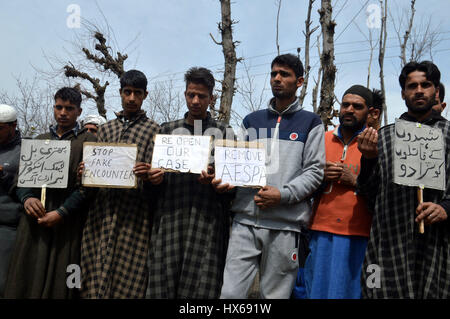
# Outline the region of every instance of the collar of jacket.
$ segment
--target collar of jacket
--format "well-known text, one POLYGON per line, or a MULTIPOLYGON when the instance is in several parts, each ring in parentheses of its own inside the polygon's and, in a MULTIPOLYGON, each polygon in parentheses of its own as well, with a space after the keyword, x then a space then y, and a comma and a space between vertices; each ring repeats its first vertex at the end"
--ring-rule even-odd
POLYGON ((284 111, 280 112, 275 109, 275 99, 274 97, 269 101, 268 106, 269 111, 273 112, 279 115, 287 114, 289 113, 293 113, 302 109, 302 108, 299 103, 299 99, 300 98, 296 97, 295 101, 288 106, 284 111))
MULTIPOLYGON (((341 130, 341 126, 339 125, 334 129, 333 134, 333 135, 342 140, 343 140, 343 136, 341 130)), ((357 135, 358 136, 361 132, 363 132, 366 127, 366 125, 364 125, 361 129, 355 132, 350 140, 351 143, 357 135)))
MULTIPOLYGON (((427 125, 432 125, 439 121, 446 121, 446 119, 440 115, 441 114, 433 109, 429 117, 428 117, 422 121, 421 120, 420 123, 427 125)), ((400 116, 400 119, 412 122, 419 122, 415 117, 412 116, 406 112, 400 116)))
POLYGON ((146 116, 146 112, 144 110, 140 110, 136 115, 134 118, 128 120, 124 117, 123 110, 119 112, 115 112, 115 114, 117 118, 120 122, 125 123, 127 122, 132 123, 140 119, 141 118, 146 116))
POLYGON ((21 134, 19 130, 16 130, 13 139, 4 145, 0 145, 0 150, 7 149, 8 149, 17 145, 20 144, 21 140, 21 134))
MULTIPOLYGON (((210 113, 211 112, 207 112, 206 117, 205 119, 202 119, 202 127, 206 128, 210 126, 207 125, 212 121, 212 117, 210 113)), ((187 119, 189 112, 186 112, 184 116, 184 124, 189 126, 193 126, 193 125, 189 123, 187 119)))
POLYGON ((65 132, 61 135, 61 138, 57 133, 58 125, 50 125, 49 131, 52 136, 58 139, 62 139, 69 134, 72 133, 76 136, 79 134, 82 129, 81 129, 79 124, 77 121, 76 124, 72 129, 65 132))

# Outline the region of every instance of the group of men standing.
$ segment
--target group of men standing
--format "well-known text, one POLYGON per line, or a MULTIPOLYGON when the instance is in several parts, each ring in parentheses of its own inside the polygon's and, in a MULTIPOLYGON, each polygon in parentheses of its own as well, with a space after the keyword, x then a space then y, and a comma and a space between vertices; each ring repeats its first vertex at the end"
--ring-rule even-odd
MULTIPOLYGON (((243 121, 243 139, 262 143, 266 149, 267 185, 259 189, 224 184, 214 175, 213 163, 200 174, 170 172, 151 166, 155 134, 202 134, 235 138, 229 126, 212 118, 208 110, 213 99, 214 77, 207 68, 190 68, 185 75, 187 111, 183 119, 159 125, 145 115, 141 105, 147 96, 147 79, 142 72, 135 70, 126 71, 119 80, 122 109, 113 120, 97 127, 96 137, 88 132, 89 126, 81 127, 76 119, 82 114, 80 93, 74 88, 62 88, 55 95, 54 115, 56 124, 37 139, 68 140, 71 144, 68 188, 49 189, 45 209, 35 189, 16 188, 21 137, 17 127, 17 113, 12 107, 0 104, 0 297, 14 298, 245 298, 258 271, 261 298, 291 298, 296 282, 304 286, 305 298, 448 298, 450 285, 448 212, 450 208, 450 191, 448 183, 445 191, 425 190, 423 203, 418 203, 414 188, 395 184, 392 177, 393 139, 394 124, 379 128, 382 100, 380 93, 356 84, 343 94, 338 127, 326 133, 318 115, 304 110, 296 96, 297 89, 303 85, 303 65, 295 55, 285 54, 275 58, 271 63, 270 83, 273 95, 266 109, 248 114, 243 121), (84 168, 82 160, 83 142, 137 144, 137 159, 133 170, 138 181, 135 189, 104 188, 84 188, 79 181, 84 168), (68 265, 81 265, 81 285, 77 288, 67 286, 68 265), (381 269, 379 285, 368 285, 367 266, 376 264, 381 269), (417 225, 423 220, 427 226, 424 234, 419 234, 417 225)), ((403 67, 400 82, 408 111, 400 118, 440 128, 446 140, 445 167, 447 181, 450 174, 449 123, 431 108, 436 104, 445 108, 439 70, 432 62, 411 63, 403 67)))

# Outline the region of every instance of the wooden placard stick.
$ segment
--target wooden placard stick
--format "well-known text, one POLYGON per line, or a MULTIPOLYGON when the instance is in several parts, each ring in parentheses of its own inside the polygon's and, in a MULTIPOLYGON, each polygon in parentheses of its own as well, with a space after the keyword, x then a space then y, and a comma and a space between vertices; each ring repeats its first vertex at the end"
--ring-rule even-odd
POLYGON ((41 202, 45 210, 46 194, 46 186, 47 186, 45 183, 43 186, 42 184, 41 193, 41 202))
MULTIPOLYGON (((423 192, 424 186, 422 185, 420 185, 417 190, 418 201, 420 205, 421 204, 423 203, 423 192)), ((419 224, 419 232, 420 234, 424 234, 424 219, 422 219, 419 224)))

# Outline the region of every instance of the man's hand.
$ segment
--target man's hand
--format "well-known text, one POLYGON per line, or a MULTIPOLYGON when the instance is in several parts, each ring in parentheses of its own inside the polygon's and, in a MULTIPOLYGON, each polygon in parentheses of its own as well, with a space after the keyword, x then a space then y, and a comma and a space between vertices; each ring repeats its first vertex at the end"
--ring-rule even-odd
POLYGON ((377 130, 374 129, 370 127, 371 128, 366 128, 363 132, 359 134, 358 139, 358 148, 364 158, 369 159, 377 158, 378 154, 377 144, 378 140, 378 135, 377 130))
POLYGON ((335 182, 339 181, 345 185, 354 186, 356 185, 357 175, 353 174, 350 168, 349 168, 344 164, 339 162, 335 162, 327 161, 324 171, 324 180, 327 182, 335 182))
POLYGON ((133 168, 133 172, 136 176, 136 177, 141 179, 145 181, 149 181, 149 172, 151 168, 151 164, 142 162, 137 162, 133 168))
POLYGON ((211 184, 212 180, 214 179, 215 175, 214 167, 210 165, 209 164, 207 171, 202 170, 200 177, 199 176, 198 181, 202 184, 207 185, 211 184))
POLYGON ((254 196, 254 200, 256 204, 259 208, 264 210, 265 209, 277 206, 280 203, 281 199, 281 195, 280 191, 276 188, 271 186, 266 185, 258 191, 257 195, 254 196))
POLYGON ((38 218, 38 224, 45 227, 52 227, 62 222, 63 218, 55 209, 54 211, 47 212, 44 217, 38 218))
POLYGON ((233 189, 235 186, 227 183, 223 184, 221 184, 222 180, 220 179, 213 179, 211 182, 212 187, 214 188, 217 193, 224 193, 229 191, 233 189))
POLYGON ((148 172, 148 181, 149 181, 154 185, 158 185, 162 183, 164 178, 164 170, 160 168, 154 168, 156 169, 151 168, 148 172))
POLYGON ((425 225, 428 225, 443 221, 447 219, 447 214, 443 207, 438 204, 437 204, 430 202, 426 202, 419 204, 417 208, 416 209, 416 214, 418 215, 415 220, 418 223, 423 220, 425 225))
POLYGON ((341 166, 342 164, 342 174, 339 180, 341 183, 354 187, 356 186, 357 176, 352 172, 350 168, 343 164, 339 163, 341 166))
POLYGON ((164 174, 164 170, 160 168, 158 168, 152 169, 151 164, 142 162, 137 162, 134 167, 133 171, 136 176, 137 177, 142 179, 143 181, 150 182, 154 185, 158 185, 162 183, 164 174))
POLYGON ((81 182, 82 176, 84 172, 85 166, 84 162, 82 161, 81 161, 78 166, 77 173, 77 181, 80 182, 81 182))
POLYGON ((33 217, 37 219, 45 216, 46 211, 41 202, 39 199, 33 197, 29 197, 24 203, 24 207, 25 211, 28 215, 33 217))
POLYGON ((343 168, 341 164, 342 163, 335 163, 327 160, 326 165, 324 171, 324 180, 328 182, 332 182, 337 181, 341 178, 343 172, 343 168))

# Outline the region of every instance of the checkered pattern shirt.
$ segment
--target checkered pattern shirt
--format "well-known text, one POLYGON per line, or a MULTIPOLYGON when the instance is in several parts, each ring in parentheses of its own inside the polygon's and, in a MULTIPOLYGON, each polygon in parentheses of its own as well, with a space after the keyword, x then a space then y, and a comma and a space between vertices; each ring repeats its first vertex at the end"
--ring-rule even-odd
MULTIPOLYGON (((425 234, 419 234, 418 225, 415 220, 418 203, 417 194, 417 188, 393 184, 393 164, 395 125, 389 125, 380 129, 378 140, 378 160, 372 161, 361 159, 361 172, 358 178, 358 190, 361 194, 366 196, 374 212, 372 225, 362 273, 362 293, 364 298, 450 298, 450 226, 449 219, 425 227, 425 234), (374 286, 374 278, 378 275, 368 266, 375 265, 379 266, 381 283, 380 288, 369 288, 374 286)), ((437 203, 444 207, 449 215, 450 191, 450 123, 440 116, 433 115, 425 124, 442 129, 446 146, 446 192, 425 188, 423 201, 437 203)), ((415 120, 405 113, 400 118, 411 121, 415 120)))
MULTIPOLYGON (((82 269, 82 278, 81 297, 86 298, 145 298, 148 274, 147 263, 151 222, 151 203, 156 200, 155 195, 147 191, 142 182, 138 181, 138 189, 123 189, 99 188, 94 200, 89 210, 86 225, 83 232, 81 265, 82 269)), ((121 112, 116 119, 108 122, 100 127, 98 131, 97 142, 103 142, 137 144, 137 161, 151 163, 154 136, 159 130, 159 126, 145 115, 142 110, 134 120, 126 121, 121 112)))
MULTIPOLYGON (((228 211, 231 198, 229 194, 220 195, 215 192, 211 185, 203 185, 198 182, 199 175, 186 173, 171 173, 165 172, 162 193, 158 201, 153 225, 149 261, 149 281, 147 297, 152 298, 193 298, 197 299, 218 298, 222 284, 222 279, 228 241, 230 222, 228 211)), ((161 134, 172 134, 176 128, 186 128, 194 135, 193 126, 188 124, 186 118, 176 121, 162 124, 161 134)), ((224 134, 227 127, 224 123, 215 121, 209 115, 202 123, 202 133, 208 128, 217 128, 224 134)))

